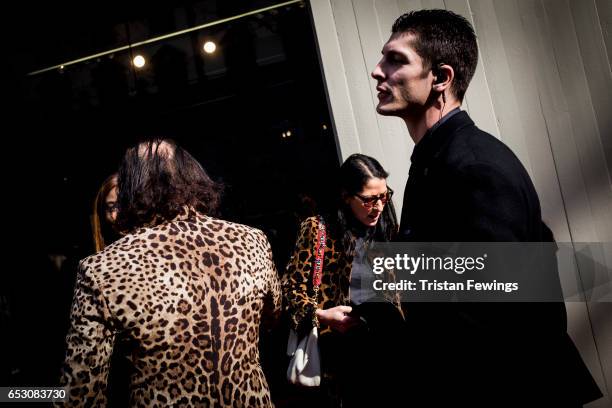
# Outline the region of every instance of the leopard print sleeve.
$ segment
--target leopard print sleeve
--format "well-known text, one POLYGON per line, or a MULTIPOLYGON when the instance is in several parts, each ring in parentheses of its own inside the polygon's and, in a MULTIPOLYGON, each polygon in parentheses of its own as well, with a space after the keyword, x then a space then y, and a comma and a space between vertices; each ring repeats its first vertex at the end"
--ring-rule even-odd
POLYGON ((271 329, 278 323, 281 311, 281 287, 276 267, 274 263, 272 250, 268 240, 262 232, 261 237, 263 243, 265 259, 263 261, 266 292, 264 301, 263 320, 264 327, 271 329))
POLYGON ((291 327, 299 333, 305 333, 312 327, 312 323, 315 307, 312 298, 313 294, 312 275, 312 267, 314 260, 314 248, 318 226, 318 221, 317 217, 309 217, 301 225, 300 230, 293 253, 288 263, 282 282, 285 310, 288 314, 290 321, 291 327))
POLYGON ((84 261, 80 263, 75 286, 75 290, 71 312, 71 326, 68 332, 67 341, 66 357, 62 374, 61 384, 67 388, 68 401, 58 406, 106 406, 106 392, 110 358, 112 353, 115 336, 115 332, 111 327, 110 311, 93 274, 84 261))
MULTIPOLYGON (((403 310, 401 304, 401 300, 400 296, 399 291, 383 291, 383 297, 397 308, 403 319, 404 317, 403 310)), ((383 274, 384 280, 388 282, 396 283, 398 279, 395 270, 389 270, 388 273, 383 274)))

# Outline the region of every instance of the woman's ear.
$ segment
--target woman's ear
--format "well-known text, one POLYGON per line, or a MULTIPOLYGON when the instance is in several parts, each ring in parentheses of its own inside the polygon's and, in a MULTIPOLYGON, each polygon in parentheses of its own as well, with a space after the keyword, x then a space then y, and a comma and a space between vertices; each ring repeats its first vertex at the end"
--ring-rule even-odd
POLYGON ((349 203, 350 196, 347 192, 343 190, 341 193, 341 198, 344 203, 348 205, 349 203))

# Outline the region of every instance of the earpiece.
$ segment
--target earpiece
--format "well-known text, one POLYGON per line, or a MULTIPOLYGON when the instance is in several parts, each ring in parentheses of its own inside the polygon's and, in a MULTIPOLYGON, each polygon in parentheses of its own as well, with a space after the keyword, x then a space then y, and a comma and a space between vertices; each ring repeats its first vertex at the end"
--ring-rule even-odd
POLYGON ((446 80, 446 76, 445 72, 441 68, 443 64, 444 63, 440 63, 438 64, 432 68, 432 72, 433 74, 436 78, 434 84, 438 84, 442 83, 446 80))
MULTIPOLYGON (((432 72, 435 77, 434 85, 441 84, 445 82, 447 78, 446 72, 441 68, 445 63, 441 62, 432 67, 432 72)), ((445 91, 441 89, 436 89, 434 86, 434 90, 440 92, 442 97, 442 106, 440 112, 440 121, 442 118, 443 114, 446 103, 445 91)))

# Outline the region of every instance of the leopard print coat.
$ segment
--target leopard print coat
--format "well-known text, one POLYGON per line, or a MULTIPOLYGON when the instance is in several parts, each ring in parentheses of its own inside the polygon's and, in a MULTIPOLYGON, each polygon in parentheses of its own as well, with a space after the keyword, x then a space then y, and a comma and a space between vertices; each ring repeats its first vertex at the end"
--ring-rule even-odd
POLYGON ((272 407, 267 381, 260 366, 258 347, 260 321, 275 320, 280 312, 280 286, 267 239, 260 230, 204 216, 193 211, 186 211, 173 220, 152 228, 144 228, 124 237, 100 252, 81 261, 75 291, 71 314, 71 326, 67 338, 67 352, 62 382, 68 389, 69 400, 65 406, 106 406, 107 375, 113 346, 119 335, 126 337, 136 345, 129 358, 133 365, 130 405, 136 407, 254 407, 272 407))
MULTIPOLYGON (((312 266, 315 261, 315 250, 314 246, 317 238, 319 226, 319 218, 315 216, 308 218, 302 222, 294 251, 288 263, 282 282, 284 301, 284 308, 289 317, 291 326, 300 336, 304 336, 314 324, 320 325, 314 318, 314 313, 317 308, 326 309, 341 305, 350 305, 350 284, 353 259, 354 239, 347 251, 343 250, 340 239, 336 237, 328 230, 323 262, 323 271, 317 299, 315 304, 312 277, 312 266)), ((393 303, 402 314, 398 295, 394 294, 389 300, 393 303)), ((323 336, 330 332, 330 328, 321 324, 319 334, 323 336)), ((390 273, 390 278, 394 280, 394 275, 390 273)))

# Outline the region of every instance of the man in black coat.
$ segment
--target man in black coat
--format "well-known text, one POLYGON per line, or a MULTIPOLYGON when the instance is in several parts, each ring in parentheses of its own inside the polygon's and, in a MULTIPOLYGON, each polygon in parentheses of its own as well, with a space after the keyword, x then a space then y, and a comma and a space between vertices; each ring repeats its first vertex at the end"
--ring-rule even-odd
MULTIPOLYGON (((403 118, 415 144, 404 198, 399 240, 416 242, 554 242, 551 232, 542 221, 538 196, 527 172, 512 151, 496 138, 476 127, 466 112, 459 109, 477 63, 478 53, 474 29, 464 18, 446 10, 422 10, 401 15, 393 25, 391 37, 383 47, 382 58, 371 75, 377 82, 379 114, 403 118)), ((404 304, 407 334, 405 357, 405 388, 400 405, 423 407, 454 406, 485 407, 576 407, 600 397, 600 392, 568 335, 564 303, 413 303, 404 304)), ((559 286, 558 275, 550 281, 559 286)))

